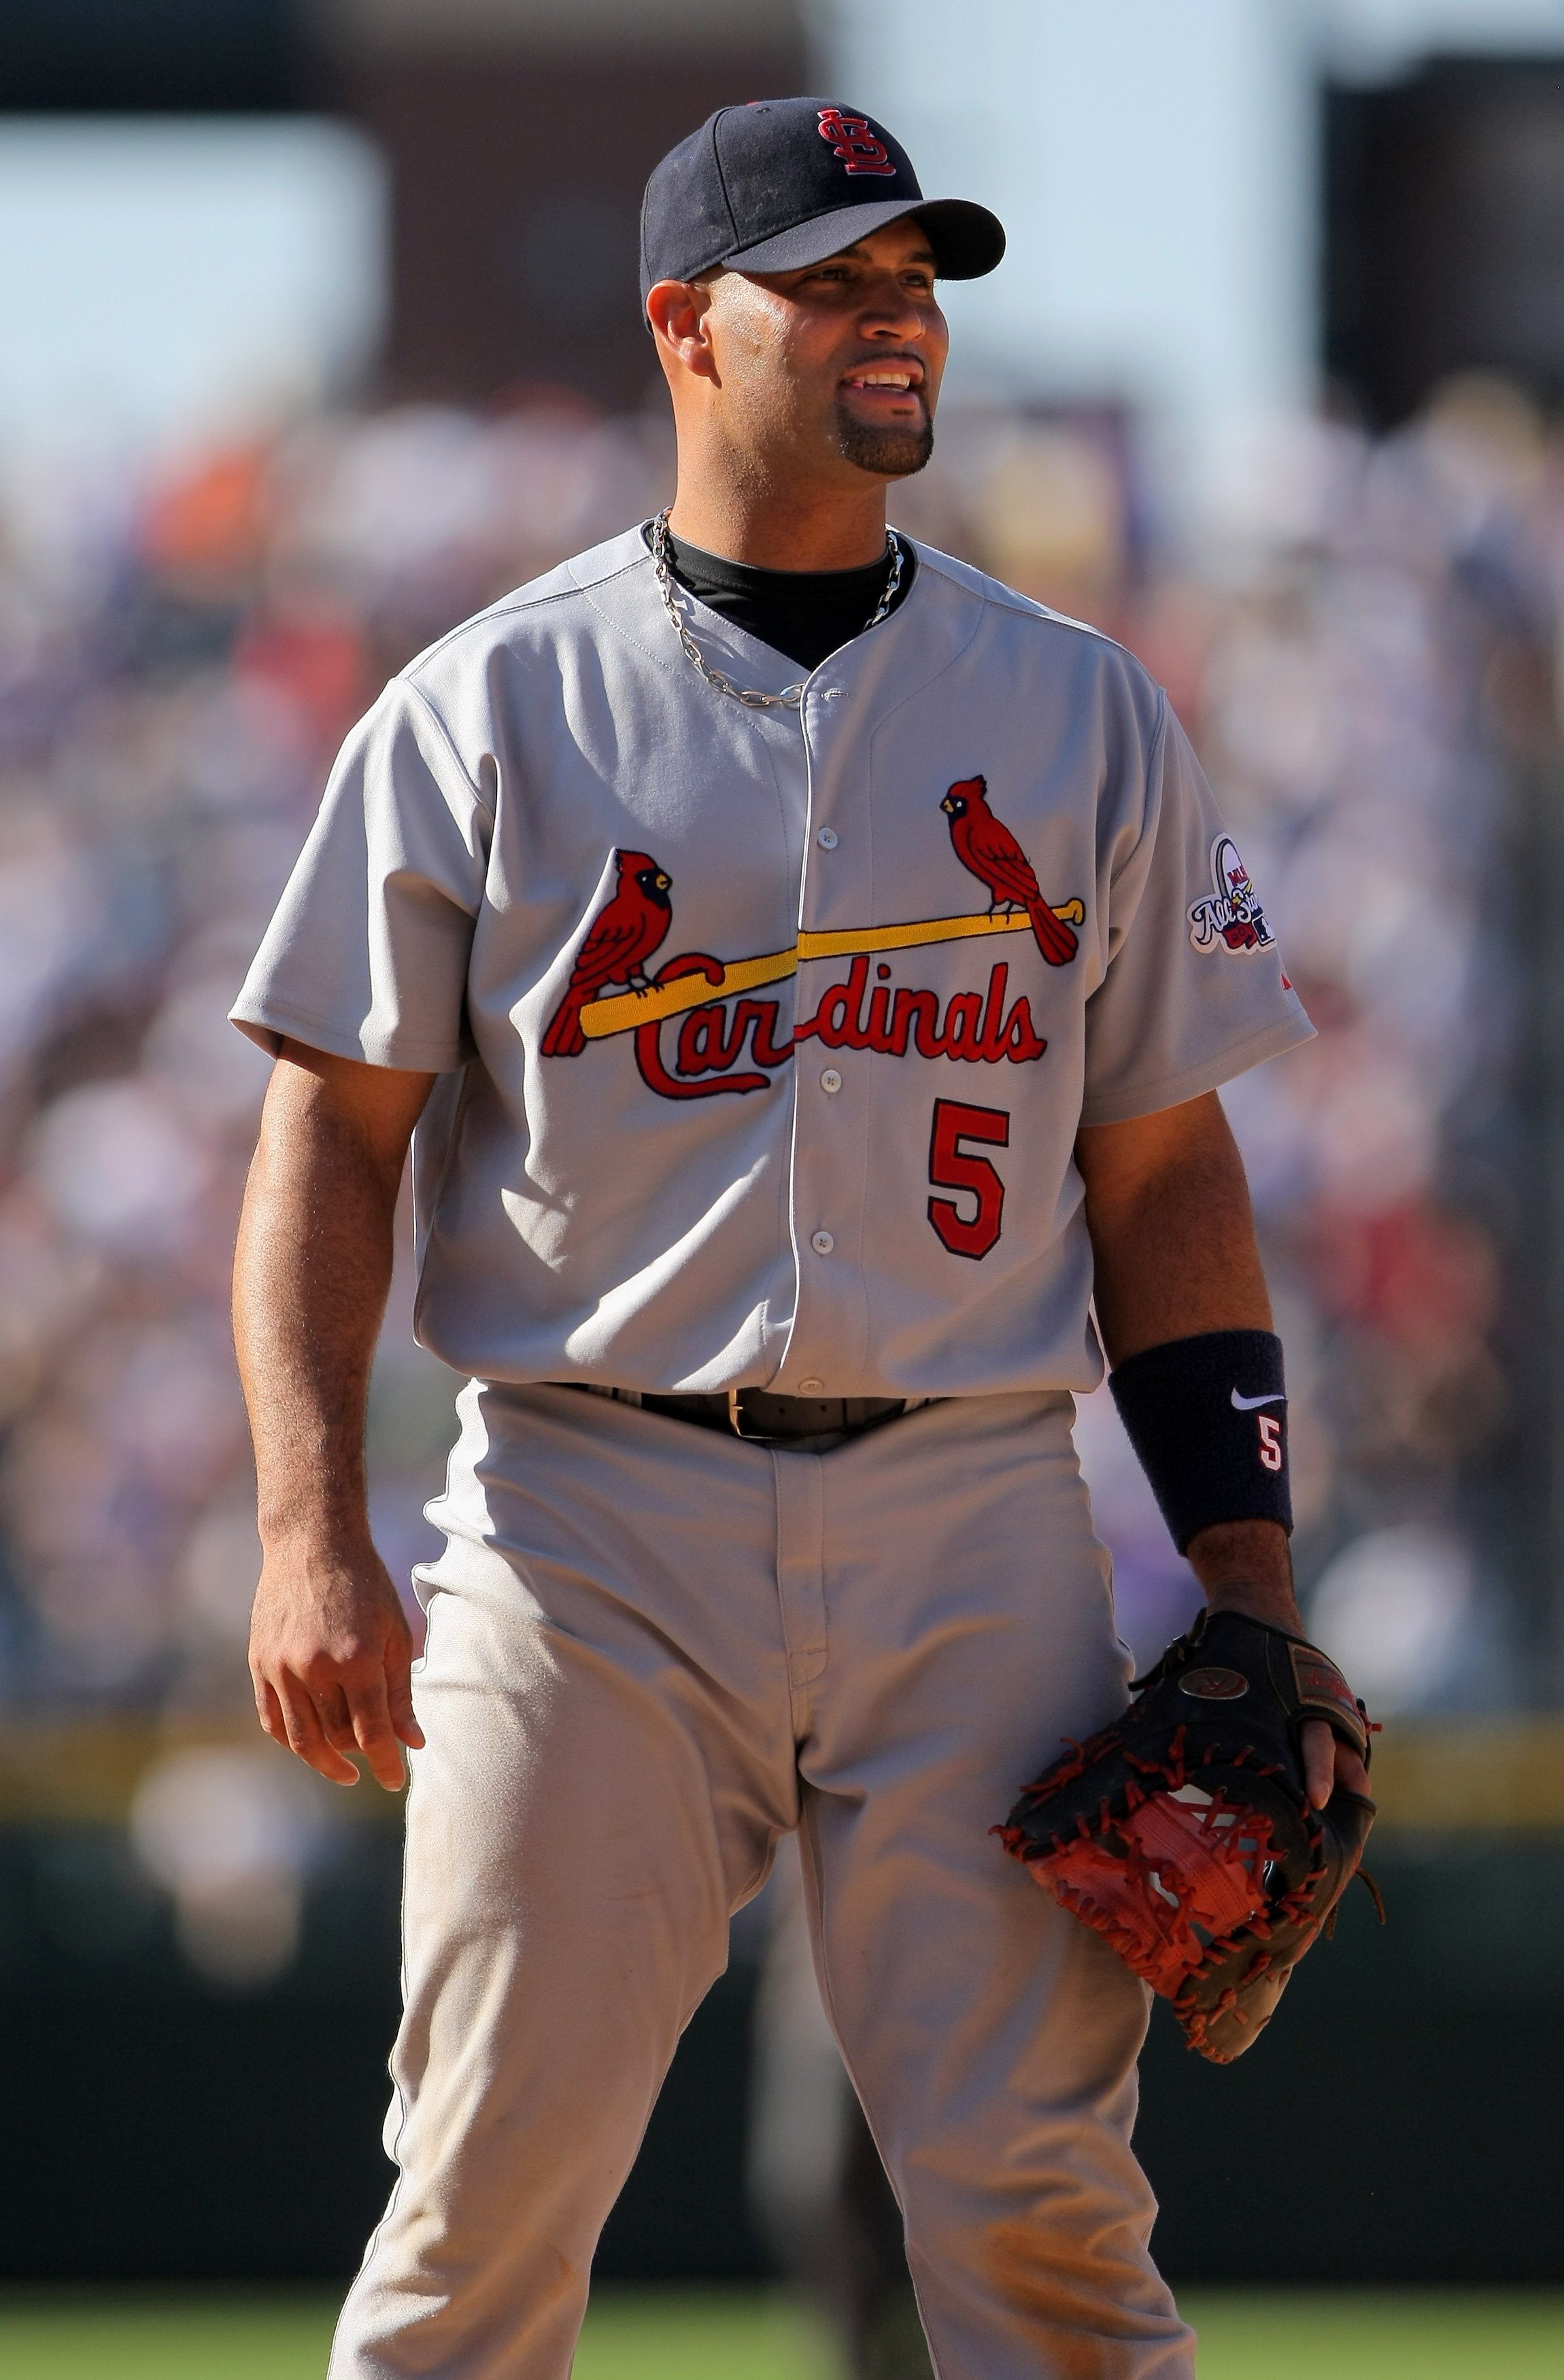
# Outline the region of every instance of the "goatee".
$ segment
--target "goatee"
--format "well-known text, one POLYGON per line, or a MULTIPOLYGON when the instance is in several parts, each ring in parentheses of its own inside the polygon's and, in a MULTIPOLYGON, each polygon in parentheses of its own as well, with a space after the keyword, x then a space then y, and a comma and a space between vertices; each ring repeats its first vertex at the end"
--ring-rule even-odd
POLYGON ((879 427, 864 424, 843 407, 838 416, 840 450, 845 460, 868 473, 886 479, 903 479, 921 471, 930 460, 934 443, 933 421, 927 418, 918 429, 879 427))

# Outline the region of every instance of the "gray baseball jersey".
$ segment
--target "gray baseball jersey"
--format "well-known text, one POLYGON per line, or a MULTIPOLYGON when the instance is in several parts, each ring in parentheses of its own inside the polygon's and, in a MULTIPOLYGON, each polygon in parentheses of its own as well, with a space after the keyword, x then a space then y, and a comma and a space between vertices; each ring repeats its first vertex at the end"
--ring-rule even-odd
MULTIPOLYGON (((1261 904, 1165 696, 1123 649, 924 545, 907 600, 809 675, 799 710, 750 710, 709 687, 680 650, 639 529, 574 559, 454 632, 399 674, 343 749, 316 824, 233 1014, 247 1032, 442 1077, 415 1135, 419 1337, 453 1367, 490 1382, 574 1381, 659 1391, 760 1385, 794 1394, 946 1396, 1094 1387, 1102 1365, 1089 1315, 1092 1262, 1073 1148, 1078 1126, 1129 1119, 1195 1097, 1310 1035, 1261 904)), ((795 665, 686 598, 707 656, 744 686, 780 692, 795 665)))

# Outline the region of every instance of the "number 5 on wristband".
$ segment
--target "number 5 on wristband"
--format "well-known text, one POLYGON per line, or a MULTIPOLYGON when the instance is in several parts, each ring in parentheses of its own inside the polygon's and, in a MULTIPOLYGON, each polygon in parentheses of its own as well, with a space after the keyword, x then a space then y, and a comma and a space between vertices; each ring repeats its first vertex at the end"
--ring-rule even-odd
POLYGON ((1203 1528, 1224 1522, 1265 1518, 1291 1530, 1285 1388, 1280 1341, 1270 1331, 1242 1330, 1195 1334, 1141 1351, 1121 1361, 1109 1378, 1114 1402, 1181 1553, 1203 1528))

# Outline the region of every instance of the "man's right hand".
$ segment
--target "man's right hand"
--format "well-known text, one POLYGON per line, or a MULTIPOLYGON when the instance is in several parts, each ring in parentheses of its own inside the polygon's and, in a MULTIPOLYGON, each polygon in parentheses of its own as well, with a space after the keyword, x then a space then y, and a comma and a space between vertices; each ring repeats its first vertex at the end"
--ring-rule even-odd
POLYGON ((412 1635, 384 1564, 368 1541, 350 1549, 290 1545, 268 1551, 252 1611, 249 1658, 261 1724, 331 1782, 353 1786, 359 1773, 347 1754, 357 1746, 378 1782, 389 1791, 400 1790, 404 1775, 400 1745, 419 1749, 425 1741, 414 1714, 411 1689, 412 1635))
POLYGON ((371 1363, 392 1276, 394 1216, 408 1141, 434 1076, 377 1067, 285 1041, 268 1092, 240 1222, 235 1276, 235 1339, 256 1449, 259 1523, 265 1560, 252 1613, 249 1661, 261 1726, 331 1781, 358 1782, 349 1751, 358 1747, 382 1786, 395 1791, 404 1780, 400 1745, 422 1746, 410 1694, 411 1633, 394 1586, 370 1539, 365 1476, 365 1417, 371 1363))

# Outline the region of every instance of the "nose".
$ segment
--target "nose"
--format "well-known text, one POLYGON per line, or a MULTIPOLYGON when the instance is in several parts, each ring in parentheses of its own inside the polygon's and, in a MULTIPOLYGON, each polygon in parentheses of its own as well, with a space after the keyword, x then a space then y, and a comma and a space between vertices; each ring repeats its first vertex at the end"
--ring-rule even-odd
POLYGON ((908 344, 923 340, 927 327, 924 313, 914 295, 903 286, 896 272, 889 270, 879 275, 865 295, 859 323, 866 335, 908 344))

